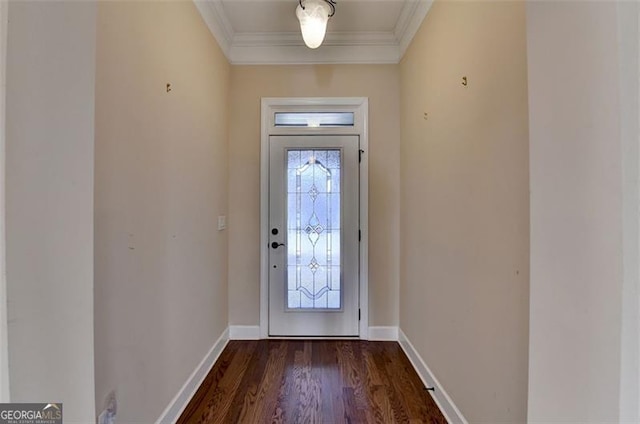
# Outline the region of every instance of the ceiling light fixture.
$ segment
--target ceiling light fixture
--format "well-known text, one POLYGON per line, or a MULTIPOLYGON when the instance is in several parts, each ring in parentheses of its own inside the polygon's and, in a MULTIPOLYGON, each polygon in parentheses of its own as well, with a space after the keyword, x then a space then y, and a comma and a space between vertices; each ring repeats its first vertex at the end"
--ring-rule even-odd
POLYGON ((296 15, 300 23, 301 31, 305 44, 312 49, 318 48, 322 43, 325 36, 328 19, 335 15, 335 0, 299 0, 299 4, 296 9, 296 15))

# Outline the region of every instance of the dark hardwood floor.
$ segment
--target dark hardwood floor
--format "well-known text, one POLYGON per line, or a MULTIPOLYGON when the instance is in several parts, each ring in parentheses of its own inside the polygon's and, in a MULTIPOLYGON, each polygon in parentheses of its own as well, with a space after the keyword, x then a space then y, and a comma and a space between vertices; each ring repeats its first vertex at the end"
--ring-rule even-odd
POLYGON ((445 419, 423 385, 398 343, 339 340, 334 341, 316 340, 262 340, 258 341, 230 341, 177 423, 405 423, 446 423, 445 419))

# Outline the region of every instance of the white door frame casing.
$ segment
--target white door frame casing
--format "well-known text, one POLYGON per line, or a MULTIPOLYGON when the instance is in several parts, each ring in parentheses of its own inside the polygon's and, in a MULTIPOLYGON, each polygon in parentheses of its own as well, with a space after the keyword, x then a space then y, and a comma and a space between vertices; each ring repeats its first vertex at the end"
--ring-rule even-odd
POLYGON ((274 135, 308 135, 312 134, 335 135, 358 135, 360 139, 360 148, 363 152, 361 157, 359 190, 361 242, 359 248, 359 305, 360 311, 359 334, 360 339, 368 339, 368 152, 368 98, 261 98, 261 140, 260 235, 260 338, 269 338, 268 329, 268 317, 269 251, 268 247, 269 237, 269 136, 274 135), (354 112, 354 127, 276 127, 274 123, 275 112, 288 112, 294 112, 354 112))

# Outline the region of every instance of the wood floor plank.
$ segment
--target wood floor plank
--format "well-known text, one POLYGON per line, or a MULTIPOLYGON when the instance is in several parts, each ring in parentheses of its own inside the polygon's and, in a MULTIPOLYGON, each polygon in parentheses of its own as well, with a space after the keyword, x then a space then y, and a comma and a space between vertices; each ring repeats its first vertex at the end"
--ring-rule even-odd
POLYGON ((269 423, 322 424, 355 423, 423 423, 444 424, 446 421, 413 369, 407 357, 396 342, 376 342, 339 340, 261 340, 257 341, 230 341, 178 421, 179 424, 242 423, 256 424, 269 423))
POLYGON ((233 423, 248 422, 247 415, 251 413, 250 409, 257 393, 257 388, 265 369, 268 358, 268 344, 264 340, 258 342, 255 350, 236 392, 228 413, 225 417, 225 422, 233 423))
POLYGON ((295 389, 294 396, 298 396, 298 403, 296 412, 294 416, 294 422, 305 423, 316 423, 321 422, 320 411, 320 390, 318 382, 313 379, 311 363, 311 341, 306 341, 302 351, 297 351, 295 355, 294 364, 295 369, 294 371, 295 389))
POLYGON ((326 418, 335 423, 346 423, 345 403, 342 394, 342 387, 344 385, 337 355, 337 351, 339 347, 337 343, 330 341, 323 341, 320 353, 322 360, 321 366, 322 382, 322 386, 325 390, 330 392, 332 414, 326 418))
POLYGON ((285 367, 283 371, 283 380, 278 392, 278 397, 274 411, 271 420, 271 422, 275 424, 292 422, 293 413, 291 412, 295 410, 295 400, 293 395, 294 391, 293 383, 294 369, 293 365, 295 356, 295 351, 302 345, 300 341, 290 341, 285 344, 287 347, 287 351, 285 363, 285 367))
POLYGON ((381 376, 374 359, 373 352, 369 349, 363 349, 363 362, 366 369, 366 374, 367 378, 366 387, 368 391, 367 395, 374 406, 371 409, 373 415, 372 420, 377 423, 395 423, 397 422, 393 413, 393 408, 381 376))
POLYGON ((272 387, 281 387, 286 358, 287 346, 285 342, 281 342, 271 347, 269 354, 269 359, 267 363, 265 372, 258 388, 258 394, 251 422, 258 422, 262 423, 266 422, 271 418, 276 405, 279 393, 272 387))
POLYGON ((359 342, 355 341, 339 341, 337 348, 337 354, 342 374, 343 379, 345 383, 345 387, 351 389, 348 393, 350 402, 348 413, 357 415, 357 422, 369 422, 372 418, 366 416, 370 406, 365 391, 361 362, 356 360, 356 355, 353 350, 359 350, 359 342))

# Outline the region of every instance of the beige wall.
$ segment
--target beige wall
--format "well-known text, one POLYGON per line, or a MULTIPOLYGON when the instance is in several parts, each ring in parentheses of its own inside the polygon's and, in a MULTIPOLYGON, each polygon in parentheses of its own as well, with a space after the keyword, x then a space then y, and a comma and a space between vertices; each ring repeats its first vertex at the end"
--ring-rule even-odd
POLYGON ((96 100, 95 254, 96 410, 102 410, 107 394, 114 389, 118 402, 118 422, 154 422, 228 325, 226 232, 217 231, 217 216, 227 214, 227 115, 229 66, 192 2, 101 2, 98 13, 96 100), (165 83, 171 83, 173 91, 166 93, 165 83))
POLYGON ((260 97, 369 97, 370 194, 369 215, 369 257, 370 325, 398 325, 399 179, 399 92, 398 67, 394 65, 327 65, 323 66, 233 66, 230 106, 229 173, 229 301, 231 325, 259 325, 259 319, 260 183, 260 97))
POLYGON ((6 117, 6 191, 8 330, 11 400, 15 402, 63 402, 65 423, 94 422, 93 269, 93 186, 96 5, 92 2, 24 2, 9 3, 6 117))
POLYGON ((638 11, 636 2, 530 2, 527 7, 530 115, 531 213, 531 294, 529 388, 529 422, 638 422, 638 156, 638 11))
POLYGON ((401 63, 401 243, 400 326, 469 422, 525 422, 527 410, 529 227, 527 93, 525 19, 525 2, 435 2, 401 63), (468 87, 461 84, 462 76, 468 77, 468 87))

